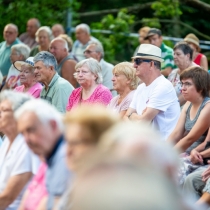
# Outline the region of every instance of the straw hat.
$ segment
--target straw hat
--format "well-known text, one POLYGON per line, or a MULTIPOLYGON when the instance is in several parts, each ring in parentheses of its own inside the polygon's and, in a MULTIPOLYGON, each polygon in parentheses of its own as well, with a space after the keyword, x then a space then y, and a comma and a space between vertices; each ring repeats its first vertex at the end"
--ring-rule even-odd
POLYGON ((136 56, 132 57, 132 59, 136 58, 149 59, 157 61, 162 62, 164 61, 161 56, 161 50, 160 48, 150 44, 141 44, 137 53, 136 56))
POLYGON ((34 67, 34 63, 33 58, 35 57, 29 57, 29 59, 28 57, 26 61, 15 61, 13 64, 15 68, 19 71, 21 70, 21 66, 24 65, 28 65, 32 67, 34 67))
POLYGON ((192 33, 188 34, 184 39, 184 41, 195 44, 198 49, 200 49, 199 44, 199 39, 196 37, 198 36, 196 36, 192 33))

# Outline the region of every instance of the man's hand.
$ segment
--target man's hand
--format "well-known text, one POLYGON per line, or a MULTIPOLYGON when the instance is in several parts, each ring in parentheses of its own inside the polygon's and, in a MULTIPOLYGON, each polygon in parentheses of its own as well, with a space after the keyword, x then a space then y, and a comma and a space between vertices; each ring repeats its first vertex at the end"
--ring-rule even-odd
POLYGON ((198 163, 203 164, 203 159, 199 152, 198 152, 194 149, 193 149, 190 154, 190 159, 193 164, 197 164, 198 163))
MULTIPOLYGON (((206 182, 210 177, 210 166, 201 174, 202 178, 202 181, 206 182)), ((210 161, 207 162, 210 164, 210 161)))

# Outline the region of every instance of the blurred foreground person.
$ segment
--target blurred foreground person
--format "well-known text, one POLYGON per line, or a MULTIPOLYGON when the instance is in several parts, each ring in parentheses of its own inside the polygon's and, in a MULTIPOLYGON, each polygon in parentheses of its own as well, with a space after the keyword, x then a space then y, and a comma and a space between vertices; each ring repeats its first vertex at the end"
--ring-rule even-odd
POLYGON ((113 89, 117 91, 118 95, 113 98, 110 103, 108 107, 119 113, 121 117, 125 117, 124 116, 133 98, 133 96, 137 87, 139 83, 139 79, 136 75, 136 69, 134 68, 132 63, 127 62, 123 62, 116 65, 113 70, 113 76, 112 80, 113 84, 113 89))
POLYGON ((54 24, 52 27, 52 33, 55 38, 62 34, 65 34, 65 29, 64 31, 63 25, 56 23, 58 24, 54 24))
MULTIPOLYGON (((118 115, 113 113, 109 110, 102 106, 96 105, 83 105, 74 109, 74 111, 66 114, 64 119, 65 127, 65 138, 67 142, 67 162, 68 166, 77 176, 79 172, 83 171, 87 167, 84 163, 87 157, 88 157, 94 153, 97 145, 102 134, 115 124, 120 120, 118 115)), ((60 204, 58 208, 60 210, 67 210, 69 209, 67 205, 68 204, 72 189, 72 187, 70 187, 62 198, 60 204)))
MULTIPOLYGON (((104 135, 100 141, 98 149, 99 154, 94 157, 97 159, 94 164, 90 165, 88 169, 79 175, 76 180, 74 189, 71 194, 70 201, 68 207, 74 210, 114 210, 118 209, 127 210, 137 210, 141 209, 148 210, 186 210, 193 209, 185 201, 180 194, 174 179, 178 166, 178 157, 170 147, 162 142, 157 140, 161 136, 143 124, 137 124, 129 122, 124 122, 113 127, 107 132, 104 135)), ((87 158, 86 166, 94 159, 87 158)))
POLYGON ((77 81, 81 87, 78 88, 73 91, 69 98, 69 101, 66 108, 68 112, 69 111, 73 108, 81 104, 86 104, 84 103, 93 104, 100 104, 105 106, 108 105, 112 97, 110 90, 106 87, 102 85, 102 80, 103 82, 101 67, 97 60, 93 59, 94 58, 90 58, 81 61, 77 64, 76 65, 75 70, 76 68, 75 78, 76 76, 77 81))
POLYGON ((18 131, 17 122, 14 116, 18 108, 27 101, 33 100, 30 96, 22 93, 17 93, 12 91, 4 90, 0 95, 0 129, 5 135, 4 140, 0 148, 0 210, 16 210, 18 207, 22 198, 24 192, 26 188, 25 187, 30 180, 34 173, 36 174, 39 163, 38 158, 33 154, 26 144, 23 136, 18 131))
MULTIPOLYGON (((63 135, 63 126, 62 122, 61 115, 55 108, 46 102, 41 99, 36 99, 25 104, 20 108, 16 114, 16 118, 18 119, 18 128, 20 132, 24 135, 26 142, 33 152, 38 155, 45 159, 48 167, 46 175, 46 185, 48 194, 47 205, 47 209, 52 209, 56 204, 68 186, 68 182, 72 177, 66 166, 65 160, 66 152, 66 146, 65 141, 63 135)), ((43 205, 44 208, 44 202, 43 205)))

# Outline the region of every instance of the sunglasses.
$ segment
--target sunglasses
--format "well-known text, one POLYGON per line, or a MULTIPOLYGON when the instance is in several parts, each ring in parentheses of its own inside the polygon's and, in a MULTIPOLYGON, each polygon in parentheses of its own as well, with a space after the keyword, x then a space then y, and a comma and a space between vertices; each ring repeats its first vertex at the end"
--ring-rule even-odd
POLYGON ((135 64, 138 65, 139 65, 144 62, 148 62, 148 63, 152 61, 153 60, 147 60, 139 58, 135 58, 134 61, 135 64))

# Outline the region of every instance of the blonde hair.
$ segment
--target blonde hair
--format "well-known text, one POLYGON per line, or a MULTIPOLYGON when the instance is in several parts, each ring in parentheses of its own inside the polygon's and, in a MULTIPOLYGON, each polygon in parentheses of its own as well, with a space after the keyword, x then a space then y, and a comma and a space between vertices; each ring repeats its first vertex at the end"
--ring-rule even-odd
POLYGON ((147 34, 149 32, 150 28, 151 27, 146 26, 141 28, 140 28, 138 32, 138 33, 142 33, 147 34))
POLYGON ((139 84, 140 80, 139 79, 136 75, 136 69, 134 68, 132 63, 126 62, 122 62, 116 65, 115 66, 113 70, 113 73, 116 73, 125 75, 127 79, 131 80, 130 85, 130 89, 132 90, 136 89, 139 84))
POLYGON ((66 41, 68 45, 68 50, 71 51, 72 50, 73 42, 71 38, 72 37, 70 37, 66 34, 61 34, 57 37, 60 37, 66 41))

